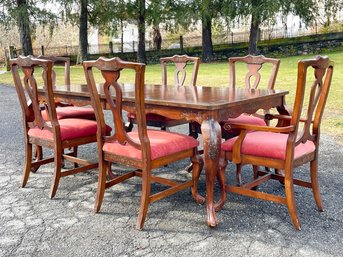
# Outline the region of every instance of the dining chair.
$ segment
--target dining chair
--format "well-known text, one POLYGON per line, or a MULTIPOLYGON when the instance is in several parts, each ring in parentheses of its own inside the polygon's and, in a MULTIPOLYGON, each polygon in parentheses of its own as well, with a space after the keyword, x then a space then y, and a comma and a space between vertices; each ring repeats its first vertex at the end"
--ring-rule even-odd
MULTIPOLYGON (((186 68, 189 64, 193 64, 193 67, 189 84, 189 86, 196 86, 198 71, 200 63, 200 57, 192 57, 185 55, 175 55, 171 57, 160 58, 160 62, 162 70, 162 85, 168 85, 167 66, 168 63, 172 63, 175 64, 174 79, 174 85, 180 87, 186 86, 185 85, 187 74, 186 68)), ((148 113, 146 116, 147 125, 154 127, 159 127, 163 130, 167 130, 171 127, 190 123, 184 119, 173 119, 157 114, 152 113, 148 113)), ((137 123, 136 113, 128 113, 127 117, 129 122, 128 131, 132 130, 134 124, 138 124, 137 123)), ((189 128, 191 132, 191 124, 189 128)))
MULTIPOLYGON (((261 81, 261 69, 269 64, 272 65, 267 85, 267 89, 274 89, 274 87, 280 64, 280 60, 273 58, 267 58, 262 55, 256 56, 249 55, 242 57, 231 57, 228 59, 230 72, 230 84, 229 82, 231 88, 236 88, 236 63, 243 63, 247 65, 247 72, 244 79, 245 85, 245 89, 249 90, 253 89, 257 89, 261 81)), ((241 123, 255 125, 265 125, 269 122, 264 118, 264 115, 254 114, 248 114, 244 113, 239 116, 235 118, 230 118, 227 120, 221 122, 223 138, 228 139, 238 135, 241 131, 231 129, 227 130, 224 124, 241 123)), ((268 110, 264 110, 264 114, 268 114, 268 110)))
POLYGON ((97 138, 99 165, 99 174, 97 192, 95 206, 95 211, 99 212, 103 199, 105 190, 132 177, 137 176, 142 178, 142 191, 140 207, 137 223, 137 229, 142 229, 147 215, 149 204, 166 197, 179 191, 191 187, 194 199, 199 203, 203 203, 204 199, 197 193, 197 184, 195 183, 201 172, 201 161, 197 151, 198 141, 192 137, 182 134, 159 130, 147 129, 144 100, 144 84, 145 64, 122 61, 118 58, 107 59, 102 57, 95 61, 87 61, 83 62, 87 83, 91 97, 92 105, 95 111, 98 128, 97 138), (133 106, 136 114, 137 124, 137 130, 129 132, 126 131, 122 115, 123 99, 123 95, 121 86, 118 81, 122 70, 133 70, 135 73, 135 101, 133 106), (178 183, 169 179, 152 175, 152 170, 185 158, 191 158, 193 164, 192 179, 183 183, 178 183), (107 180, 106 175, 107 166, 112 162, 135 168, 136 170, 107 180), (105 131, 105 123, 103 107, 108 106, 111 111, 113 119, 114 133, 110 136, 106 136, 105 131), (151 195, 151 182, 156 182, 170 187, 165 190, 151 195), (98 88, 93 75, 93 68, 101 71, 104 82, 98 88), (100 95, 104 97, 105 103, 102 102, 100 95))
MULTIPOLYGON (((243 63, 247 65, 247 73, 245 74, 244 85, 247 90, 255 89, 259 86, 261 79, 261 75, 260 71, 265 64, 272 65, 267 86, 268 89, 273 89, 274 87, 280 63, 280 59, 267 58, 262 55, 258 56, 247 55, 243 57, 232 57, 228 58, 230 73, 230 78, 229 85, 232 89, 236 88, 236 63, 243 63)), ((232 129, 225 124, 240 123, 255 125, 265 125, 270 123, 266 122, 263 115, 255 114, 248 114, 244 113, 239 116, 235 118, 231 118, 224 120, 219 123, 221 127, 222 131, 222 138, 227 139, 234 137, 238 135, 240 131, 237 129, 232 129)), ((201 125, 195 122, 192 122, 190 128, 190 134, 195 136, 196 138, 198 134, 201 134, 201 125)), ((241 165, 237 165, 237 184, 241 184, 241 165)), ((268 110, 264 110, 264 114, 268 114, 268 110)))
POLYGON ((287 205, 289 213, 295 228, 299 229, 301 228, 297 213, 294 192, 294 185, 296 185, 312 189, 315 201, 319 210, 323 212, 323 208, 318 181, 318 164, 320 129, 320 125, 323 113, 330 87, 333 71, 333 64, 328 57, 323 57, 319 56, 314 59, 302 60, 298 62, 298 73, 296 93, 293 110, 291 115, 274 115, 268 114, 269 119, 276 119, 288 122, 287 126, 282 127, 260 126, 244 124, 231 124, 232 129, 240 129, 240 135, 225 141, 222 145, 222 155, 223 161, 218 175, 222 192, 221 199, 215 209, 220 210, 226 199, 226 192, 230 192, 287 205), (226 184, 225 169, 228 160, 238 164, 249 164, 253 165, 253 181, 247 183, 240 186, 234 186, 226 184), (277 195, 257 191, 257 186, 271 179, 277 180, 284 184, 285 192, 285 197, 277 195), (294 177, 294 168, 310 162, 310 182, 301 180, 294 177), (258 166, 264 166, 276 169, 280 172, 274 173, 264 170, 260 170, 258 166), (314 78, 310 75, 313 70, 314 78), (308 84, 313 80, 312 85, 308 84), (303 106, 305 102, 308 106, 303 106), (307 95, 308 102, 305 100, 307 95))
MULTIPOLYGON (((256 56, 250 55, 242 57, 231 57, 228 59, 230 72, 230 84, 229 82, 231 88, 236 88, 236 64, 241 63, 246 64, 247 68, 247 72, 244 79, 245 88, 248 90, 257 89, 261 81, 261 71, 263 66, 272 65, 269 75, 269 79, 267 85, 267 89, 274 89, 276 79, 280 64, 280 60, 278 59, 264 57, 263 55, 256 56)), ((222 136, 225 140, 239 135, 240 131, 239 129, 233 129, 225 124, 233 124, 237 123, 255 125, 263 126, 265 125, 269 125, 269 120, 265 120, 265 115, 270 112, 267 110, 263 110, 264 115, 258 114, 248 114, 244 113, 239 116, 235 118, 230 118, 226 120, 220 122, 222 130, 222 136)), ((238 164, 236 166, 236 176, 237 184, 240 185, 241 183, 241 177, 242 165, 238 164)))
MULTIPOLYGON (((56 111, 57 119, 76 118, 95 120, 95 116, 93 108, 74 106, 70 104, 61 102, 55 99, 56 111)), ((58 64, 62 64, 64 67, 64 83, 67 87, 71 85, 70 76, 70 57, 52 56, 47 56, 41 55, 35 58, 53 61, 52 78, 52 84, 54 89, 56 86, 56 78, 57 76, 54 67, 58 64)), ((34 156, 35 160, 40 160, 43 158, 43 154, 42 147, 38 146, 34 146, 34 156)), ((44 120, 49 121, 49 116, 47 110, 47 106, 42 106, 41 109, 42 116, 44 120)), ((30 168, 32 172, 36 172, 39 167, 30 168)), ((77 151, 77 146, 75 146, 75 150, 77 151)), ((62 166, 64 166, 64 162, 62 162, 62 166)), ((77 166, 75 163, 75 167, 77 166)))
POLYGON ((11 68, 15 86, 23 114, 23 120, 25 144, 25 166, 21 185, 24 188, 28 180, 32 168, 37 168, 44 164, 54 162, 54 177, 49 197, 53 198, 56 194, 60 179, 62 177, 86 171, 97 167, 98 163, 92 163, 77 157, 77 146, 86 144, 96 142, 97 123, 93 120, 80 119, 76 118, 57 119, 56 105, 54 97, 52 76, 53 62, 49 60, 44 60, 32 57, 24 57, 20 56, 16 59, 10 60, 11 68), (40 147, 45 147, 53 149, 53 157, 32 161, 32 145, 36 145, 40 147), (43 69, 43 77, 45 93, 44 99, 38 99, 38 85, 34 75, 38 68, 43 69), (62 162, 65 160, 81 166, 79 167, 67 170, 62 172, 62 162), (48 108, 49 122, 43 119, 41 111, 41 105, 42 101, 48 108), (65 155, 63 151, 72 147, 73 150, 65 155))
MULTIPOLYGON (((56 111, 58 119, 73 118, 79 118, 86 119, 95 120, 95 115, 93 109, 88 107, 80 107, 58 101, 55 102, 57 107, 56 111)), ((67 87, 71 85, 70 76, 70 57, 52 56, 45 56, 41 55, 36 58, 40 59, 51 60, 55 66, 57 64, 62 64, 64 67, 64 83, 67 87)), ((52 78, 53 88, 57 87, 56 86, 56 72, 54 68, 52 71, 52 78)), ((42 110, 42 115, 43 119, 47 120, 49 119, 48 114, 46 110, 42 110)))

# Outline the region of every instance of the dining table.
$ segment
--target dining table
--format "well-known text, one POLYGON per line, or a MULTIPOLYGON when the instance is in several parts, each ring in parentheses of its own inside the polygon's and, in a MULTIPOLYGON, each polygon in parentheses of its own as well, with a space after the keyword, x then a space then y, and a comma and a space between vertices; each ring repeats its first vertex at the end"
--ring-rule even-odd
MULTIPOLYGON (((268 110, 275 107, 280 114, 288 114, 285 102, 285 97, 289 91, 281 90, 234 88, 223 86, 179 86, 155 84, 145 84, 145 107, 147 113, 153 113, 162 115, 172 119, 183 119, 201 124, 201 130, 204 152, 203 156, 206 181, 206 195, 207 225, 214 228, 218 223, 218 221, 215 210, 214 189, 216 176, 219 166, 222 138, 221 125, 218 123, 227 119, 236 117, 243 113, 252 114, 261 109, 268 110)), ((78 85, 56 86, 54 90, 55 100, 79 106, 91 105, 90 95, 86 84, 78 85)), ((123 99, 122 105, 124 110, 130 112, 135 112, 135 90, 134 84, 126 83, 121 84, 123 99)), ((104 104, 103 108, 107 108, 102 86, 103 85, 97 84, 99 91, 104 104)), ((39 99, 44 102, 45 94, 45 90, 41 88, 38 91, 39 99)))

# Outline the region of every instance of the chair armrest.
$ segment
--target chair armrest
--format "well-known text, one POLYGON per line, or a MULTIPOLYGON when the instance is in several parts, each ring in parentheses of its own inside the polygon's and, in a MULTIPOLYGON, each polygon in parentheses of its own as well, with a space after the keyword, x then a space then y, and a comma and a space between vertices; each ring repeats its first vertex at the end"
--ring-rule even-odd
MULTIPOLYGON (((285 120, 291 120, 292 118, 293 117, 288 115, 272 114, 266 114, 265 117, 266 120, 278 119, 285 120)), ((300 118, 299 122, 307 122, 307 119, 301 118, 300 118)), ((310 122, 313 123, 313 121, 310 122)))
POLYGON ((256 125, 240 124, 237 123, 233 124, 226 123, 225 126, 224 124, 225 129, 236 129, 243 130, 262 131, 278 133, 285 133, 294 131, 295 127, 292 125, 293 126, 278 127, 260 126, 256 125))

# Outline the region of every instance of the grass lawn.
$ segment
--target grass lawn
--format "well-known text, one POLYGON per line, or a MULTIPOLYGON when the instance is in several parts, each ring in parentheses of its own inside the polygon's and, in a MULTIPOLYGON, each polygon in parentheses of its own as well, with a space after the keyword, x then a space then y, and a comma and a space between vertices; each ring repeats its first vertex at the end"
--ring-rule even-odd
MULTIPOLYGON (((327 106, 324 114, 322 126, 322 132, 328 133, 334 136, 341 142, 343 142, 343 87, 341 84, 343 81, 343 51, 337 52, 326 53, 335 63, 335 68, 331 87, 331 91, 327 102, 327 106)), ((295 92, 297 75, 297 61, 301 59, 313 57, 314 56, 296 56, 292 57, 281 58, 281 63, 280 68, 276 82, 275 88, 278 89, 288 90, 290 92, 287 98, 287 105, 292 106, 295 92)), ((219 63, 201 64, 199 69, 198 78, 198 85, 205 86, 227 86, 229 79, 229 71, 227 62, 219 63)), ((148 65, 146 69, 145 79, 146 83, 161 83, 161 73, 160 64, 155 65, 148 65)), ((85 83, 83 68, 80 65, 71 67, 71 84, 85 83)), ((244 76, 245 66, 236 67, 237 77, 242 79, 237 79, 237 85, 244 85, 244 76)), ((10 72, 0 74, 0 83, 5 84, 13 84, 13 80, 10 72)), ((63 67, 57 65, 55 68, 57 76, 57 85, 63 83, 63 67)), ((124 72, 119 80, 127 82, 133 82, 133 73, 129 72, 124 72)), ((265 67, 262 72, 262 77, 261 86, 267 82, 263 79, 263 74, 267 74, 270 67, 265 67)), ((168 81, 173 82, 173 67, 169 65, 168 70, 171 75, 168 81)), ((100 79, 101 75, 97 74, 96 78, 100 79)), ((308 76, 314 77, 310 73, 308 76)))

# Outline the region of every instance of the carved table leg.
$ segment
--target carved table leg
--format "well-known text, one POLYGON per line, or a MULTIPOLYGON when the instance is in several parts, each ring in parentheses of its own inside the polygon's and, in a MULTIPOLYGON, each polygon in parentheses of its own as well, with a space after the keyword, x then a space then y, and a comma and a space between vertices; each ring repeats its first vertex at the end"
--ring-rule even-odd
POLYGON ((219 166, 219 162, 221 142, 221 128, 218 122, 212 119, 202 121, 201 127, 203 139, 204 149, 204 165, 206 176, 206 194, 207 216, 207 220, 208 226, 213 227, 217 226, 217 220, 215 212, 214 199, 214 185, 216 174, 218 170, 219 166))

